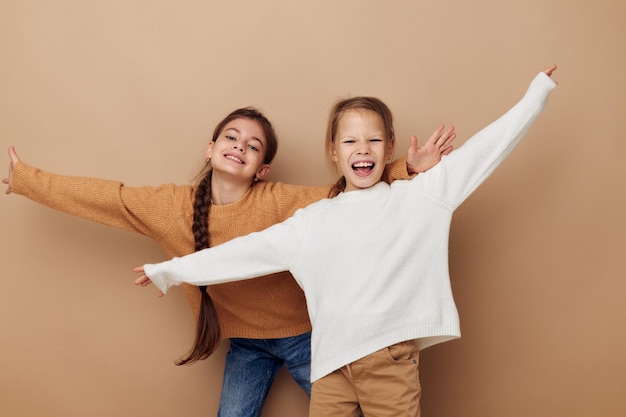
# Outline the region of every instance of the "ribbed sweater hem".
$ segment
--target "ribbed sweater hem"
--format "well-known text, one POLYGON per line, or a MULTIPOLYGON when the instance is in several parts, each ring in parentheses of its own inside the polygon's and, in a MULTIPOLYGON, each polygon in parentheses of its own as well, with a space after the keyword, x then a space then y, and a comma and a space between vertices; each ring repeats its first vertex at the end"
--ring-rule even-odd
POLYGON ((285 328, 275 329, 277 328, 269 329, 252 329, 248 327, 238 326, 222 326, 221 329, 221 339, 239 338, 258 339, 277 339, 297 336, 311 331, 311 327, 309 323, 303 323, 285 328))
POLYGON ((340 368, 379 350, 400 342, 410 340, 415 340, 419 349, 421 350, 434 345, 455 339, 460 337, 460 325, 458 321, 437 323, 418 323, 388 330, 384 329, 375 335, 364 333, 353 344, 349 350, 335 352, 328 355, 324 358, 316 358, 315 353, 312 359, 311 376, 311 381, 314 382, 340 368))

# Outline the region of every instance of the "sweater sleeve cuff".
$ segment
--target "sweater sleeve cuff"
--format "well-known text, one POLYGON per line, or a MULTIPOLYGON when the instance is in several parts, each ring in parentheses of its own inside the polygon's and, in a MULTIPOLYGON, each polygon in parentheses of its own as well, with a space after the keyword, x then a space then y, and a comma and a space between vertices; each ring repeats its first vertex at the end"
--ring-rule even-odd
POLYGON ((39 170, 21 161, 19 161, 13 168, 12 178, 11 191, 19 195, 24 195, 24 193, 28 188, 28 184, 32 183, 35 179, 36 175, 39 170))
POLYGON ((169 289, 172 285, 167 282, 163 273, 159 270, 163 268, 158 267, 162 264, 144 264, 143 266, 145 275, 149 278, 154 285, 165 295, 169 289))
POLYGON ((552 78, 543 72, 540 72, 531 82, 530 87, 528 91, 537 91, 537 94, 543 98, 543 96, 547 96, 550 92, 556 88, 557 84, 552 78))

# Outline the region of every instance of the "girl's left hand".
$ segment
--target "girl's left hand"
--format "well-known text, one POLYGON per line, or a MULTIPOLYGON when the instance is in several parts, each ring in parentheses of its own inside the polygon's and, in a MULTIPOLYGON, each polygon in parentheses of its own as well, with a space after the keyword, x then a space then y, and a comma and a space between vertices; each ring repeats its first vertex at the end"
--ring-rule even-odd
POLYGON ((444 125, 440 125, 422 147, 418 147, 418 141, 416 136, 411 136, 410 141, 409 148, 407 152, 407 169, 410 174, 416 174, 420 172, 424 172, 431 168, 441 161, 442 156, 447 155, 453 150, 452 143, 456 137, 453 125, 446 129, 444 125))
MULTIPOLYGON (((145 287, 151 284, 152 282, 148 276, 145 273, 143 266, 139 266, 134 268, 133 269, 134 272, 141 273, 142 275, 134 281, 135 285, 139 285, 143 287, 145 287)), ((158 294, 159 297, 163 297, 164 293, 160 290, 158 294)))

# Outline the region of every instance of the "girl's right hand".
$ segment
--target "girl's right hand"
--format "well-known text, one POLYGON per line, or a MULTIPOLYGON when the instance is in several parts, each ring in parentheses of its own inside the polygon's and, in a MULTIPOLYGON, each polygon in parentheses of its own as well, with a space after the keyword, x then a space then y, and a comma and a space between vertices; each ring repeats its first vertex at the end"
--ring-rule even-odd
POLYGON ((7 184, 7 188, 5 192, 6 194, 10 194, 12 192, 11 188, 12 184, 13 171, 16 164, 20 161, 15 151, 14 146, 10 146, 8 151, 10 159, 9 170, 8 177, 3 179, 2 178, 2 183, 7 184))

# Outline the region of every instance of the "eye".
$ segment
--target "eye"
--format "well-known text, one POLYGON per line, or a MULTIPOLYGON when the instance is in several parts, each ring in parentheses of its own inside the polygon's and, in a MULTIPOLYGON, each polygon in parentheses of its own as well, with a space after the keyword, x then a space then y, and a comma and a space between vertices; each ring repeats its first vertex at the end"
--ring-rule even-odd
POLYGON ((248 146, 250 150, 257 152, 260 150, 254 145, 250 145, 248 146))
POLYGON ((355 140, 351 139, 346 139, 341 142, 343 143, 350 144, 355 143, 355 140))
POLYGON ((225 135, 225 138, 230 141, 232 141, 236 140, 236 138, 232 136, 229 135, 225 135))
POLYGON ((383 139, 377 138, 373 138, 375 139, 371 139, 370 142, 383 142, 383 139))

